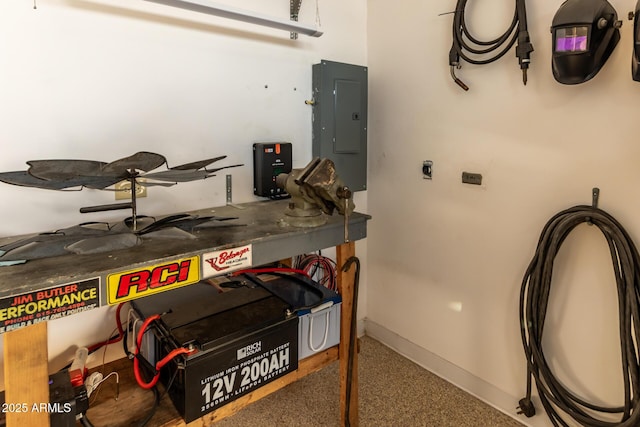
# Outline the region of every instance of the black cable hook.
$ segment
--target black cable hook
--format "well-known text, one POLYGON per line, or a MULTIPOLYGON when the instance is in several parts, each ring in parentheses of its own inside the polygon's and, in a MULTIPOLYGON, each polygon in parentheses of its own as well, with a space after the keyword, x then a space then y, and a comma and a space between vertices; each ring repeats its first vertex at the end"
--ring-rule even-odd
POLYGON ((592 190, 592 206, 594 209, 598 209, 599 195, 600 191, 599 188, 595 187, 592 190))
MULTIPOLYGON (((593 210, 597 210, 598 209, 599 195, 600 191, 599 188, 595 187, 592 190, 592 205, 591 205, 593 210)), ((591 221, 591 217, 586 217, 586 221, 589 226, 593 225, 593 222, 591 221)))

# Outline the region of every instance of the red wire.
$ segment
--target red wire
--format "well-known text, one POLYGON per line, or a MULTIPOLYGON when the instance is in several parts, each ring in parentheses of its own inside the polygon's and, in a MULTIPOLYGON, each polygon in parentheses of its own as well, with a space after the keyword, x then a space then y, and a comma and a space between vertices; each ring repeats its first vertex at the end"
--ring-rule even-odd
MULTIPOLYGON (((155 365, 156 373, 150 382, 145 382, 140 373, 139 361, 138 357, 140 348, 144 334, 150 323, 160 318, 157 314, 147 318, 143 323, 137 338, 137 343, 134 360, 134 375, 140 387, 145 389, 149 389, 155 386, 159 379, 159 370, 177 356, 183 354, 189 354, 195 351, 184 348, 178 348, 173 350, 155 365)), ((291 268, 263 268, 259 269, 250 269, 237 271, 231 274, 234 276, 244 273, 251 273, 256 274, 276 272, 287 272, 300 274, 310 278, 309 274, 303 270, 291 268)), ((122 337, 123 333, 121 331, 121 335, 118 340, 122 337)), ((119 323, 119 330, 121 330, 121 326, 119 323)), ((121 309, 119 305, 118 310, 121 309)))
POLYGON ((336 290, 335 267, 335 263, 330 259, 320 255, 311 254, 309 255, 305 255, 299 258, 296 266, 307 272, 309 276, 315 276, 316 272, 319 276, 318 283, 332 290, 336 290))
POLYGON ((307 272, 303 270, 293 268, 275 267, 274 268, 270 268, 250 269, 242 270, 232 273, 232 276, 236 276, 245 273, 250 273, 257 274, 275 272, 287 272, 300 274, 310 278, 307 272))
POLYGON ((107 341, 94 344, 88 347, 89 353, 93 352, 104 346, 116 343, 122 340, 124 336, 124 330, 121 323, 120 319, 120 315, 122 307, 123 307, 124 303, 120 303, 117 307, 116 312, 116 321, 118 332, 118 336, 107 341))
POLYGON ((149 324, 154 321, 160 318, 160 315, 156 314, 147 318, 143 323, 141 328, 138 334, 134 360, 134 375, 140 387, 146 389, 150 389, 156 385, 159 379, 159 370, 163 367, 178 355, 191 353, 195 350, 191 350, 184 348, 178 348, 173 350, 165 357, 156 363, 155 368, 156 372, 157 372, 149 383, 145 382, 140 373, 139 363, 139 359, 138 357, 143 337, 149 324))

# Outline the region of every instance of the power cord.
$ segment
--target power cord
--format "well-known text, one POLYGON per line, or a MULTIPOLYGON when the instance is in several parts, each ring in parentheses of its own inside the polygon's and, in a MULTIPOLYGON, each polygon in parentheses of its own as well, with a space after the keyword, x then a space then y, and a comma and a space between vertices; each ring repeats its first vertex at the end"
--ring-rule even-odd
POLYGON ((154 399, 152 407, 148 411, 143 419, 137 425, 137 427, 145 427, 151 420, 155 414, 162 400, 169 390, 173 384, 176 377, 180 369, 175 369, 173 374, 170 380, 164 390, 162 394, 161 394, 156 385, 151 390, 154 395, 154 399))
POLYGON ((154 395, 154 401, 152 406, 145 416, 136 427, 142 427, 146 426, 155 414, 159 405, 160 401, 160 394, 158 390, 157 386, 153 386, 151 389, 154 395))
POLYGON ((471 64, 484 65, 497 61, 509 51, 513 45, 517 43, 516 53, 522 73, 523 84, 527 85, 527 72, 530 62, 530 55, 534 50, 528 33, 525 0, 515 0, 515 9, 513 19, 508 29, 496 39, 487 41, 479 40, 470 33, 465 21, 465 16, 467 0, 457 0, 453 23, 453 37, 452 46, 449 53, 449 62, 451 75, 454 82, 466 91, 470 88, 455 75, 455 69, 461 67, 460 58, 471 64))
POLYGON ((81 415, 78 421, 82 424, 83 427, 94 427, 93 425, 87 417, 86 414, 81 414, 81 415))
POLYGON ((630 427, 640 425, 640 368, 638 348, 640 333, 640 256, 628 233, 611 215, 594 206, 576 206, 556 214, 548 221, 541 234, 535 254, 527 269, 523 279, 520 296, 521 335, 527 362, 527 394, 519 403, 520 412, 528 417, 535 415, 535 408, 531 399, 533 379, 535 382, 542 405, 554 426, 568 426, 561 413, 566 414, 584 427, 630 427), (619 301, 619 328, 624 386, 624 405, 620 407, 604 407, 587 402, 568 389, 555 377, 548 364, 542 346, 544 325, 549 299, 554 260, 564 240, 575 227, 584 223, 594 225, 602 232, 609 246, 613 264, 619 301), (607 422, 593 417, 597 412, 611 414, 621 414, 621 422, 607 422))

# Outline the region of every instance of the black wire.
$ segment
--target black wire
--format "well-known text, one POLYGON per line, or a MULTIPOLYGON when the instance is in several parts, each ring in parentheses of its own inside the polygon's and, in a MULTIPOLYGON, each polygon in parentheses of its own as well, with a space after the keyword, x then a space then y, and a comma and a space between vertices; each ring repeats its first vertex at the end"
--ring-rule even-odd
MULTIPOLYGON (((155 414, 162 398, 168 393, 178 373, 179 368, 176 368, 170 380, 167 384, 162 394, 159 393, 157 386, 155 386, 151 389, 154 394, 154 403, 138 426, 138 427, 142 427, 146 426, 155 414)), ((125 327, 123 339, 123 348, 126 355, 130 358, 134 357, 134 354, 129 351, 127 343, 128 328, 125 327)), ((148 381, 154 374, 147 369, 144 363, 140 365, 143 368, 141 372, 146 378, 148 381)))
POLYGON ((469 63, 479 65, 483 65, 491 63, 499 59, 508 52, 518 39, 518 32, 524 23, 526 29, 526 17, 519 16, 524 10, 524 0, 515 0, 516 4, 514 11, 514 15, 511 23, 504 33, 495 39, 487 41, 480 40, 471 34, 465 22, 465 15, 467 0, 458 0, 456 6, 453 23, 453 46, 459 56, 469 63))
POLYGON ((314 278, 318 272, 320 277, 316 280, 319 284, 327 288, 336 291, 336 273, 335 262, 329 258, 320 255, 310 254, 296 257, 295 262, 295 267, 308 273, 309 277, 314 278))
MULTIPOLYGON (((138 425, 138 427, 142 427, 146 426, 148 422, 152 419, 155 414, 160 402, 160 394, 156 385, 151 390, 154 395, 154 401, 152 406, 149 410, 145 416, 138 425)), ((149 380, 156 374, 147 369, 146 364, 142 363, 140 365, 141 369, 141 373, 147 382, 149 380)), ((127 347, 125 347, 125 351, 129 351, 127 347)), ((126 335, 123 340, 126 341, 126 335)))
POLYGON ((85 427, 94 427, 93 425, 87 417, 86 414, 82 414, 82 415, 80 418, 80 423, 85 427))
POLYGON ((527 396, 521 401, 531 405, 532 379, 536 384, 540 399, 546 412, 554 426, 568 426, 561 413, 566 414, 585 427, 628 427, 640 425, 640 372, 638 346, 640 342, 640 257, 634 244, 627 232, 612 216, 600 209, 590 206, 577 206, 561 212, 552 217, 543 228, 536 251, 524 275, 520 296, 521 335, 528 366, 527 379, 527 396), (585 222, 594 225, 603 233, 610 250, 617 287, 619 314, 620 342, 624 389, 624 406, 610 407, 592 404, 579 397, 556 379, 548 364, 542 348, 543 333, 550 292, 554 260, 564 240, 575 227, 585 222), (621 414, 619 422, 607 422, 594 417, 593 412, 621 414))
POLYGON ((506 54, 511 48, 517 40, 518 13, 516 8, 513 19, 508 29, 500 36, 494 40, 486 41, 477 40, 469 31, 465 21, 465 11, 467 0, 459 0, 454 17, 453 32, 454 44, 460 57, 471 64, 482 65, 488 64, 496 61, 506 54), (491 55, 488 58, 480 59, 473 57, 470 54, 478 56, 491 55), (481 49, 475 46, 487 46, 481 49))
POLYGON ((515 53, 523 74, 523 84, 527 84, 527 72, 530 62, 530 56, 534 49, 530 41, 527 25, 526 7, 525 0, 515 0, 515 5, 513 18, 509 26, 503 34, 492 40, 481 40, 472 34, 467 26, 465 16, 466 12, 467 0, 457 0, 452 27, 453 38, 451 48, 449 52, 449 64, 451 68, 451 75, 455 82, 465 90, 470 88, 455 76, 454 68, 460 68, 460 58, 472 64, 483 65, 494 62, 502 57, 517 43, 515 53))
POLYGON ((149 421, 153 418, 161 401, 164 397, 169 391, 174 382, 179 370, 180 369, 176 368, 172 376, 164 390, 162 394, 159 393, 157 386, 153 386, 152 390, 154 394, 154 404, 145 417, 137 427, 143 427, 147 425, 149 421))
POLYGON ((160 397, 160 401, 169 391, 169 390, 173 384, 174 381, 177 376, 179 370, 180 369, 176 368, 170 380, 167 384, 163 393, 160 397))
POLYGON ((139 427, 143 427, 147 425, 147 424, 155 414, 156 411, 159 405, 160 399, 160 395, 156 386, 155 385, 152 389, 152 390, 154 394, 154 402, 152 407, 148 412, 144 419, 142 420, 138 426, 139 427))
POLYGON ((132 359, 135 355, 131 352, 129 350, 127 340, 128 342, 128 336, 129 332, 128 327, 124 329, 124 333, 122 341, 123 349, 124 352, 128 359, 132 359))

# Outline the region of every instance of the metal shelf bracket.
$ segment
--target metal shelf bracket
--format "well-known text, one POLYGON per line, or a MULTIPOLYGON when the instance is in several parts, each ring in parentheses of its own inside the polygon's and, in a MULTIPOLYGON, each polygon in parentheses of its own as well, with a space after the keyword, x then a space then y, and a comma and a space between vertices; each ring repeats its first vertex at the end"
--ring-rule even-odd
MULTIPOLYGON (((290 0, 290 20, 295 21, 296 21, 297 23, 302 0, 290 0)), ((290 39, 294 40, 298 39, 298 33, 296 32, 290 32, 290 39)))

